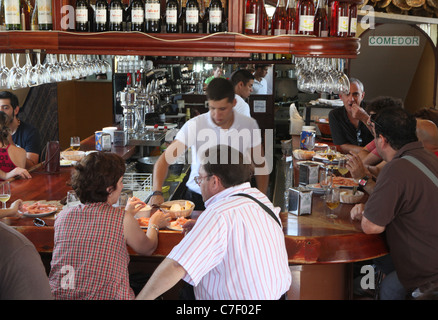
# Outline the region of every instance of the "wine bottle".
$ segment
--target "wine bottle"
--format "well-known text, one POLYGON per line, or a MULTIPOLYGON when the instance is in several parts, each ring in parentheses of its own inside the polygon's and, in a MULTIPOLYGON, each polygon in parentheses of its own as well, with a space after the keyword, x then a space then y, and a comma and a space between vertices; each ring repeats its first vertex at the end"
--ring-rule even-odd
POLYGON ((268 15, 265 7, 263 3, 262 14, 262 19, 261 34, 264 35, 268 35, 269 33, 269 17, 268 15))
POLYGON ((109 30, 112 31, 122 31, 123 29, 123 15, 124 11, 122 1, 120 0, 111 0, 109 7, 109 30))
POLYGON ((133 0, 131 4, 131 9, 130 7, 131 15, 131 31, 144 31, 144 8, 143 1, 141 0, 133 0))
POLYGON ((21 2, 21 26, 22 30, 31 30, 31 18, 33 11, 33 7, 29 0, 25 0, 21 2))
POLYGON ((100 32, 107 31, 108 29, 108 5, 107 0, 97 0, 95 5, 94 12, 94 27, 96 32, 100 32))
POLYGON ((145 3, 145 32, 152 33, 157 33, 161 32, 161 5, 159 0, 146 0, 145 3))
POLYGON ((286 8, 287 16, 286 33, 289 34, 295 34, 297 26, 296 25, 296 5, 295 0, 288 0, 287 9, 286 8))
POLYGON ((199 5, 197 0, 188 0, 186 4, 185 30, 183 31, 186 33, 198 33, 199 31, 199 5))
POLYGON ((262 34, 263 18, 263 9, 264 5, 262 0, 247 0, 245 8, 245 24, 244 28, 245 30, 245 34, 262 34))
POLYGON ((208 10, 208 15, 209 27, 208 29, 209 33, 223 32, 222 31, 223 15, 223 11, 222 2, 219 0, 211 0, 210 3, 208 10))
POLYGON ((90 31, 89 26, 89 5, 88 1, 84 0, 77 0, 76 2, 75 15, 75 20, 76 26, 75 30, 81 32, 86 32, 90 31))
POLYGON ((331 17, 330 36, 341 37, 348 37, 349 19, 349 11, 348 2, 333 1, 331 8, 331 17))
POLYGON ((286 11, 285 4, 284 0, 278 0, 276 8, 272 18, 271 27, 271 35, 277 35, 286 34, 287 13, 286 11))
POLYGON ((35 17, 37 25, 38 25, 38 30, 52 30, 53 28, 52 15, 52 1, 50 0, 36 0, 35 3, 35 8, 34 13, 36 9, 36 11, 37 17, 35 17))
POLYGON ((166 32, 169 33, 178 33, 179 8, 177 0, 168 0, 166 4, 166 32))
POLYGON ((357 4, 353 3, 351 3, 349 9, 350 16, 349 31, 348 36, 350 37, 354 37, 356 36, 357 26, 357 4))
POLYGON ((311 35, 313 35, 314 23, 315 8, 314 5, 313 0, 300 0, 298 6, 297 14, 298 34, 311 35))
POLYGON ((5 18, 4 4, 4 0, 0 0, 0 31, 6 31, 5 18))
POLYGON ((5 20, 6 30, 21 30, 20 9, 20 1, 18 0, 4 0, 5 16, 5 20))
POLYGON ((38 0, 36 0, 35 3, 31 18, 31 30, 39 30, 38 21, 38 0))
POLYGON ((329 35, 329 24, 327 14, 327 5, 326 0, 318 0, 318 5, 315 16, 314 25, 314 35, 320 37, 328 37, 329 35))

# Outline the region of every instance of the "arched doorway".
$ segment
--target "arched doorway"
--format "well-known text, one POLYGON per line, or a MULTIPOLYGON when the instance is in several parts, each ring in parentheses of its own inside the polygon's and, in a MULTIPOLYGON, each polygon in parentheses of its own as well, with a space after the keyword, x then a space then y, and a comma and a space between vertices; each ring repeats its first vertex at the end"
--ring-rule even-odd
POLYGON ((412 113, 420 109, 434 107, 436 102, 436 47, 426 33, 415 25, 403 24, 381 24, 372 29, 368 29, 360 35, 361 41, 360 53, 356 59, 352 59, 350 63, 350 76, 358 78, 364 83, 366 95, 365 99, 370 100, 378 96, 386 95, 400 98, 404 101, 406 110, 412 113), (419 41, 416 46, 373 45, 369 43, 370 37, 401 36, 409 36, 418 37, 419 41))

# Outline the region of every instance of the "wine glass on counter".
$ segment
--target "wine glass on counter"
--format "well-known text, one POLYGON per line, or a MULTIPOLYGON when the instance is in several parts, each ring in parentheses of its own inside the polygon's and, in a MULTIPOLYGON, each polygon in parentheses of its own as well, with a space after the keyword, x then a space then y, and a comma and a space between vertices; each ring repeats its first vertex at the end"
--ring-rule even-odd
POLYGON ((330 188, 332 185, 332 175, 329 169, 328 168, 324 168, 320 171, 319 176, 319 183, 324 192, 324 193, 321 197, 322 199, 326 199, 326 195, 325 195, 329 187, 330 188))
POLYGON ((80 137, 76 136, 72 136, 74 137, 71 137, 70 142, 70 146, 71 150, 75 151, 79 151, 80 149, 80 137))
POLYGON ((328 145, 327 150, 326 156, 328 160, 330 163, 333 162, 336 157, 337 152, 336 150, 336 146, 329 146, 328 145))
POLYGON ((6 209, 6 202, 10 199, 11 195, 10 183, 7 181, 0 185, 0 200, 2 203, 2 208, 5 209, 6 209))
POLYGON ((325 202, 330 211, 328 215, 328 217, 333 218, 337 218, 337 215, 332 212, 339 206, 340 202, 340 189, 337 187, 331 186, 333 187, 328 188, 326 192, 326 195, 325 202))
POLYGON ((348 172, 349 171, 347 167, 346 166, 347 159, 343 158, 339 159, 338 158, 338 163, 337 168, 338 172, 344 177, 348 172))

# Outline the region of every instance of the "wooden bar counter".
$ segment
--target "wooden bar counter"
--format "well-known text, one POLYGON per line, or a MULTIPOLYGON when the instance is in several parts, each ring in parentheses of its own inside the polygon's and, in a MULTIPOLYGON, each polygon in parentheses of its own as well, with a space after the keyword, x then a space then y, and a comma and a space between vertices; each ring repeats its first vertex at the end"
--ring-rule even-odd
MULTIPOLYGON (((335 211, 337 218, 331 218, 327 216, 325 206, 319 195, 313 195, 313 201, 312 214, 308 215, 297 216, 284 212, 281 215, 285 236, 286 245, 293 278, 291 289, 288 293, 288 299, 352 299, 352 263, 381 256, 387 254, 387 248, 383 239, 380 235, 366 235, 361 230, 359 222, 351 220, 349 212, 353 205, 341 204, 335 211)), ((68 184, 72 167, 62 167, 59 173, 53 174, 46 173, 41 169, 32 173, 32 179, 26 180, 16 180, 11 182, 12 197, 8 204, 17 199, 28 200, 60 200, 66 196, 67 191, 71 189, 68 184)), ((34 227, 32 218, 3 218, 3 222, 14 227, 32 241, 41 255, 47 267, 53 250, 54 220, 54 215, 41 218, 47 223, 46 227, 34 227)), ((130 270, 146 270, 151 273, 154 267, 161 261, 182 238, 182 233, 169 230, 160 230, 158 247, 152 257, 143 257, 138 255, 131 250, 131 263, 130 270)), ((202 212, 194 211, 191 217, 196 219, 202 212)))

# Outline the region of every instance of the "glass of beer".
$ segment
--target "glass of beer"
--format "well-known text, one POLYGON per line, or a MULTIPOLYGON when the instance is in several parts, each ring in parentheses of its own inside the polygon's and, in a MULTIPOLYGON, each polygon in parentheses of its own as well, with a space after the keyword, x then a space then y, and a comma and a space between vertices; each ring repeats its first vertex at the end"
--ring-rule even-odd
POLYGON ((330 211, 328 215, 328 217, 333 218, 337 218, 337 215, 332 212, 339 206, 340 202, 340 189, 337 187, 331 187, 327 189, 325 202, 330 211))
POLYGON ((72 136, 74 137, 71 137, 70 142, 70 148, 75 151, 79 151, 80 149, 80 137, 76 136, 72 136))
POLYGON ((7 181, 0 185, 0 200, 2 203, 2 208, 5 209, 6 209, 6 202, 10 199, 11 195, 10 183, 7 181))

